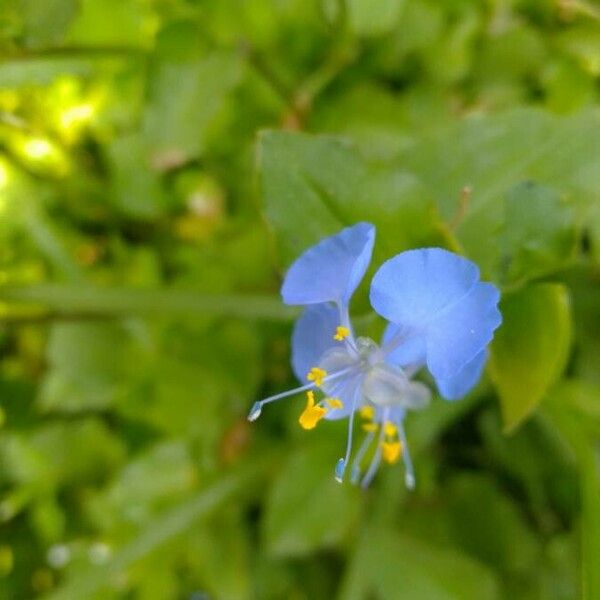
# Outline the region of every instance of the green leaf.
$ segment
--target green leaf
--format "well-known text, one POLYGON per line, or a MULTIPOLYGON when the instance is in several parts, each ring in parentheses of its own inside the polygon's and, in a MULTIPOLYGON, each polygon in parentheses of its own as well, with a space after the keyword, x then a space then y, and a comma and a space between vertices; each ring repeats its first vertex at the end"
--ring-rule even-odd
POLYGON ((346 8, 349 20, 350 26, 355 32, 361 35, 370 36, 380 35, 389 31, 397 24, 401 9, 403 4, 403 0, 379 0, 375 3, 365 0, 346 0, 346 8))
POLYGON ((334 480, 334 467, 339 457, 340 449, 338 441, 323 437, 318 440, 312 440, 292 454, 283 466, 268 495, 264 526, 264 532, 268 549, 274 556, 305 556, 318 549, 335 547, 341 543, 358 517, 359 497, 357 489, 339 484, 334 480))
POLYGON ((49 369, 42 383, 39 399, 40 406, 44 411, 78 412, 109 407, 126 392, 132 373, 131 365, 135 362, 137 371, 143 362, 143 354, 139 346, 134 343, 130 334, 121 326, 109 323, 60 323, 52 327, 46 353, 49 369))
POLYGON ((541 276, 564 267, 573 259, 577 240, 573 208, 552 189, 532 182, 525 182, 512 187, 505 196, 504 221, 501 237, 504 282, 519 282, 541 276))
POLYGON ((600 467, 598 459, 598 441, 600 433, 600 386, 591 385, 575 380, 564 382, 553 391, 545 408, 545 414, 549 416, 552 422, 573 450, 578 467, 581 499, 581 556, 582 596, 583 600, 594 600, 600 593, 600 573, 597 567, 600 562, 600 467))
POLYGON ((77 2, 73 0, 46 0, 42 2, 35 0, 21 0, 20 2, 25 22, 25 34, 27 47, 42 47, 60 43, 69 24, 77 9, 77 2))
POLYGON ((144 119, 144 130, 153 164, 156 168, 166 170, 200 156, 204 150, 210 133, 210 126, 223 109, 226 97, 238 81, 240 74, 239 60, 235 55, 226 53, 216 53, 204 58, 186 62, 161 61, 158 65, 152 81, 149 101, 144 119), (173 94, 173 90, 177 90, 176 102, 173 94))
POLYGON ((448 502, 454 536, 464 551, 484 562, 492 568, 507 572, 526 573, 535 566, 541 548, 531 528, 519 510, 519 506, 508 495, 504 494, 491 477, 463 473, 452 480, 445 492, 448 502), (520 540, 516 546, 514 540, 520 540))
POLYGON ((389 530, 369 530, 360 542, 339 595, 339 600, 364 600, 373 598, 379 600, 473 600, 493 600, 498 598, 498 586, 492 574, 484 566, 462 554, 454 548, 437 547, 417 538, 397 534, 389 530))
POLYGON ((571 321, 569 297, 566 288, 559 284, 544 284, 530 286, 516 293, 508 295, 502 300, 500 308, 503 316, 503 324, 496 334, 491 347, 490 374, 499 394, 504 423, 506 431, 512 431, 534 411, 552 384, 560 377, 569 354, 571 338, 571 321))
POLYGON ((148 8, 143 4, 135 2, 124 2, 120 0, 80 0, 76 17, 69 31, 68 41, 75 45, 80 44, 86 46, 121 46, 131 48, 142 47, 151 41, 152 22, 153 16, 148 8))
POLYGON ((174 507, 166 510, 154 519, 124 546, 119 549, 107 564, 99 566, 87 566, 55 592, 48 596, 48 600, 69 600, 73 598, 89 598, 94 593, 108 586, 112 578, 123 572, 128 566, 151 553, 155 549, 181 535, 195 523, 229 501, 241 490, 257 479, 262 477, 269 463, 264 460, 251 464, 247 464, 235 471, 224 474, 220 479, 174 507))
POLYGON ((150 218, 158 216, 165 212, 166 202, 159 177, 152 168, 145 156, 146 147, 144 141, 137 133, 112 139, 110 144, 106 146, 111 173, 111 197, 114 201, 117 208, 128 216, 143 218, 150 218))
POLYGON ((588 213, 600 200, 600 172, 597 167, 600 152, 597 141, 600 136, 600 111, 590 110, 567 117, 558 117, 535 109, 519 109, 493 116, 476 116, 459 121, 425 137, 406 150, 400 160, 402 164, 416 174, 429 186, 443 216, 450 222, 458 212, 461 190, 466 186, 473 188, 469 204, 456 233, 467 254, 481 266, 486 274, 493 272, 498 260, 498 249, 494 243, 481 243, 485 239, 493 239, 502 225, 504 216, 502 197, 506 190, 523 180, 532 180, 552 187, 561 195, 565 194, 577 200, 577 208, 588 213))
POLYGON ((363 220, 377 225, 376 255, 388 257, 401 250, 439 240, 435 213, 423 186, 412 176, 400 170, 371 165, 363 159, 346 143, 331 137, 271 131, 263 133, 259 139, 258 151, 263 203, 267 219, 274 229, 286 263, 290 262, 303 250, 323 237, 335 233, 344 227, 363 220))

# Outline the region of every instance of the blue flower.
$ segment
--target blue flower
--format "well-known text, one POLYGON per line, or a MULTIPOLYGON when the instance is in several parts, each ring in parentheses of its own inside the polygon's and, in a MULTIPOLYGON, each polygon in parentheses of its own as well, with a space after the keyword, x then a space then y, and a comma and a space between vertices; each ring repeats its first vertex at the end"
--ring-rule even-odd
POLYGON ((348 419, 348 437, 345 455, 336 464, 335 478, 343 481, 351 456, 355 415, 360 415, 365 436, 351 464, 351 481, 356 484, 362 476, 362 462, 376 440, 372 459, 360 484, 367 487, 382 461, 392 464, 404 458, 406 486, 413 488, 415 480, 403 424, 406 411, 421 409, 428 404, 432 393, 426 385, 412 377, 424 367, 430 372, 442 397, 450 401, 464 396, 479 380, 487 358, 487 347, 502 319, 498 309, 499 293, 494 285, 480 281, 478 267, 469 260, 440 248, 425 248, 403 252, 385 262, 373 276, 369 298, 375 311, 389 322, 379 345, 370 338, 355 336, 349 317, 349 301, 368 268, 375 240, 375 227, 367 223, 359 223, 323 240, 309 249, 292 264, 283 282, 282 297, 286 304, 307 306, 295 325, 292 337, 292 366, 297 377, 307 384, 254 403, 247 419, 257 419, 264 405, 295 394, 306 392, 306 405, 298 421, 304 429, 313 429, 321 419, 348 419))

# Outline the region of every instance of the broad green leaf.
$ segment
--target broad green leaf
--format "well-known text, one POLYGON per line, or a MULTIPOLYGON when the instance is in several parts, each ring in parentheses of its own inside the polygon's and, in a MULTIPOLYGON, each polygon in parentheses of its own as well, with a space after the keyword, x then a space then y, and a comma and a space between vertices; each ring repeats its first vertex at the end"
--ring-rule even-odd
POLYGON ((42 425, 29 433, 15 432, 4 437, 0 446, 0 460, 3 464, 3 468, 11 479, 39 490, 46 491, 66 484, 93 480, 104 475, 122 462, 125 450, 123 441, 113 434, 101 420, 88 418, 73 422, 52 422, 42 425))
POLYGON ((394 28, 398 20, 404 0, 379 0, 375 3, 365 0, 346 0, 346 8, 350 25, 355 32, 361 35, 370 36, 379 35, 387 32, 394 28))
POLYGON ((138 370, 143 364, 144 354, 139 345, 135 343, 130 333, 120 326, 109 323, 90 323, 64 323, 54 325, 51 330, 47 351, 48 371, 42 383, 39 399, 39 405, 44 411, 69 412, 79 412, 110 407, 125 394, 132 383, 129 378, 132 374, 132 360, 138 370))
POLYGON ((552 189, 532 182, 524 182, 510 189, 504 198, 504 220, 501 235, 503 282, 521 282, 565 267, 573 259, 577 240, 573 208, 552 189))
POLYGON ((91 498, 87 506, 90 518, 100 530, 108 530, 127 524, 144 524, 152 519, 157 509, 181 497, 192 489, 196 482, 196 472, 187 447, 184 443, 176 441, 165 441, 149 448, 139 455, 130 460, 103 491, 91 498))
POLYGON ((321 437, 309 441, 290 456, 283 466, 268 495, 264 523, 264 534, 268 550, 273 556, 305 556, 319 549, 336 547, 343 541, 358 518, 359 500, 358 489, 338 484, 334 478, 334 467, 339 457, 340 448, 337 441, 321 437))
POLYGON ((491 346, 490 374, 498 392, 506 431, 512 431, 534 411, 552 384, 560 377, 569 354, 571 339, 571 320, 569 296, 565 287, 559 284, 544 283, 529 286, 516 293, 505 296, 500 305, 504 323, 496 333, 491 346))
POLYGON ((153 165, 157 168, 166 170, 200 156, 204 150, 210 131, 210 126, 223 109, 227 94, 233 89, 240 76, 240 63, 235 55, 224 53, 216 53, 203 58, 181 62, 161 60, 156 67, 150 91, 150 96, 144 119, 144 131, 153 165), (177 101, 174 101, 173 90, 177 90, 177 101))
POLYGON ((151 167, 145 153, 146 149, 145 142, 139 135, 133 134, 113 139, 106 148, 111 172, 111 197, 117 209, 125 215, 137 218, 155 218, 164 213, 167 207, 166 198, 161 186, 161 182, 158 175, 151 167))
POLYGON ((369 221, 377 226, 376 255, 387 257, 410 247, 438 240, 436 216, 424 187, 412 176, 401 170, 369 165, 346 142, 330 137, 271 131, 261 134, 258 145, 258 153, 262 198, 267 219, 274 230, 283 254, 284 262, 288 263, 307 247, 321 238, 359 221, 369 221))
POLYGON ((137 2, 125 2, 121 0, 80 0, 76 18, 72 21, 67 40, 74 45, 80 44, 90 46, 119 46, 127 48, 143 47, 151 41, 151 35, 155 18, 148 5, 137 2))
POLYGON ((597 568, 600 560, 600 466, 598 458, 598 440, 600 436, 600 387, 596 385, 589 385, 576 380, 569 380, 557 386, 549 398, 545 412, 570 446, 578 466, 582 511, 580 528, 581 544, 581 593, 583 600, 594 600, 600 593, 600 573, 597 568))
POLYGON ((35 0, 20 0, 21 7, 25 21, 25 34, 27 47, 36 47, 60 44, 67 28, 77 9, 77 4, 75 0, 46 0, 42 2, 35 0))
POLYGON ((526 573, 535 566, 542 546, 536 538, 532 529, 520 512, 518 504, 502 491, 491 477, 463 473, 452 480, 445 492, 452 524, 453 534, 460 547, 471 556, 475 556, 491 568, 507 573, 526 573), (514 540, 520 540, 515 546, 514 540))
POLYGON ((473 188, 469 204, 456 233, 467 254, 482 266, 485 273, 493 272, 498 256, 497 245, 481 241, 494 238, 503 221, 502 194, 520 181, 531 180, 551 186, 561 195, 566 194, 577 200, 577 206, 585 215, 600 199, 600 172, 597 167, 600 154, 600 111, 590 110, 567 117, 557 117, 539 110, 520 109, 493 116, 474 116, 457 122, 434 133, 428 134, 405 152, 400 163, 420 177, 429 187, 437 202, 442 215, 450 221, 457 212, 461 190, 466 186, 473 188))
POLYGON ((493 600, 499 598, 497 582, 491 572, 479 563, 469 558, 453 547, 437 547, 417 538, 397 534, 390 530, 377 529, 368 531, 361 540, 338 596, 339 600, 434 600, 493 600))

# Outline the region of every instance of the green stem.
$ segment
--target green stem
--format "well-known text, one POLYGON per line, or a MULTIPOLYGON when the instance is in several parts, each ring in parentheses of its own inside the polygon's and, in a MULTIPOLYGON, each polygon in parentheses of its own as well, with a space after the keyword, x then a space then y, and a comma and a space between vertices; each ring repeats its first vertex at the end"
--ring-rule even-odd
POLYGON ((290 321, 296 316, 296 311, 284 305, 278 297, 270 296, 226 294, 205 294, 189 290, 171 289, 159 289, 107 288, 88 285, 56 284, 42 284, 27 286, 0 286, 0 301, 9 305, 4 307, 4 313, 10 317, 11 304, 16 304, 17 313, 23 316, 22 305, 28 305, 34 315, 44 319, 49 313, 57 318, 74 316, 95 318, 110 316, 115 317, 145 315, 181 315, 226 316, 239 318, 290 321))

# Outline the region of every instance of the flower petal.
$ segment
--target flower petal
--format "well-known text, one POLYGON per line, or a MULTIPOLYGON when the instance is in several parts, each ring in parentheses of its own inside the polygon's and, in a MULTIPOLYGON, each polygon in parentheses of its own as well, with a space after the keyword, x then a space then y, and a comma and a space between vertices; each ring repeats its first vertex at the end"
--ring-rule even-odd
POLYGON ((297 305, 321 303, 331 301, 341 304, 347 304, 364 275, 371 259, 375 236, 375 227, 367 223, 359 223, 344 229, 336 235, 324 239, 306 251, 292 264, 285 277, 281 291, 283 300, 286 304, 297 305))
POLYGON ((501 324, 501 316, 497 306, 500 296, 496 287, 489 283, 478 283, 464 298, 445 311, 428 326, 427 339, 427 366, 433 377, 446 379, 455 375, 479 354, 492 339, 494 330, 501 324))
POLYGON ((403 367, 421 365, 425 364, 426 354, 426 345, 423 335, 401 336, 402 328, 393 323, 389 323, 384 332, 382 339, 382 344, 383 348, 397 336, 400 336, 400 343, 392 350, 386 354, 385 359, 387 363, 403 367))
POLYGON ((295 324, 292 336, 292 365, 294 372, 299 380, 305 384, 306 376, 310 369, 318 365, 318 361, 328 349, 340 345, 333 340, 333 336, 339 323, 339 312, 334 305, 326 303, 312 305, 306 308, 295 324))
POLYGON ((448 400, 453 400, 458 399, 466 395, 476 384, 480 378, 488 356, 487 350, 484 350, 476 355, 475 358, 461 368, 459 372, 448 378, 436 378, 436 383, 442 397, 448 400))
POLYGON ((492 339, 493 332, 501 323, 501 316, 497 308, 500 292, 491 284, 479 282, 479 271, 476 265, 467 259, 438 248, 430 248, 404 252, 384 263, 374 277, 371 288, 371 302, 376 311, 396 325, 406 337, 407 348, 403 349, 401 344, 390 354, 398 360, 406 361, 416 356, 420 338, 425 341, 427 367, 435 378, 448 379, 457 373, 480 353, 492 339))
POLYGON ((352 411, 353 404, 356 400, 356 407, 357 411, 364 403, 364 399, 360 393, 361 381, 361 375, 352 375, 340 381, 335 390, 331 390, 330 396, 339 399, 343 404, 343 408, 330 409, 324 417, 327 420, 336 420, 349 417, 352 411))
POLYGON ((380 315, 392 322, 403 327, 407 334, 415 331, 422 331, 430 321, 440 313, 461 299, 479 279, 478 267, 470 261, 440 248, 427 248, 407 251, 399 254, 384 263, 374 276, 371 287, 371 304, 380 315))

